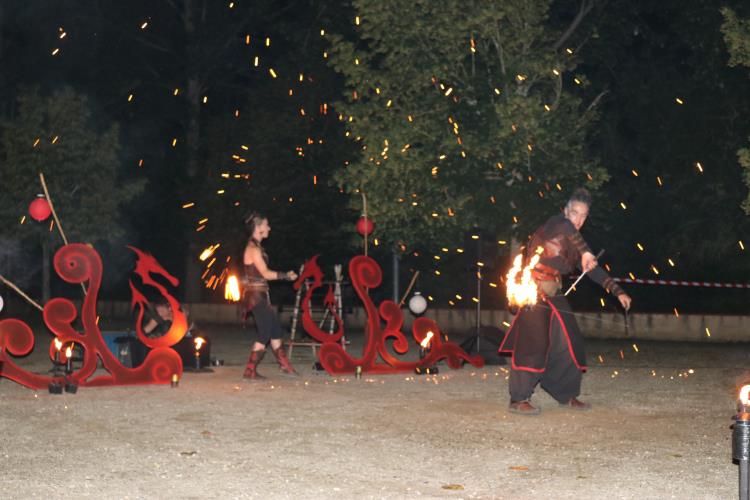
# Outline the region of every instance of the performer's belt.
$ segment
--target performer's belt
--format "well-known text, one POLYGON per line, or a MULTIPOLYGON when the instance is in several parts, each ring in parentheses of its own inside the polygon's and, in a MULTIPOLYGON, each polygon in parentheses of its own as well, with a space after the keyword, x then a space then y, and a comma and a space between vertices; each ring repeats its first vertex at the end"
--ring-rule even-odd
POLYGON ((532 268, 532 277, 536 282, 540 290, 547 296, 554 296, 562 289, 562 282, 560 273, 556 270, 548 266, 541 264, 537 264, 533 270, 532 268))
POLYGON ((266 290, 269 288, 267 280, 250 280, 245 277, 242 281, 242 287, 247 290, 251 289, 254 291, 259 291, 266 290))
POLYGON ((532 277, 537 281, 552 281, 561 282, 561 276, 559 272, 553 268, 542 264, 538 263, 532 271, 532 277))

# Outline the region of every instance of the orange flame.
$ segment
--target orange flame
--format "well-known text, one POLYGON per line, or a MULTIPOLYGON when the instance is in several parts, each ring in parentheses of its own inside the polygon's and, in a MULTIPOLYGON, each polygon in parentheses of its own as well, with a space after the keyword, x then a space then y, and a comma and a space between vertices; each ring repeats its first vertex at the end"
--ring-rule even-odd
POLYGON ((749 405, 750 403, 750 385, 745 385, 741 388, 739 398, 742 404, 745 405, 749 405))
POLYGON ((527 266, 522 267, 523 261, 523 255, 519 253, 514 260, 513 265, 506 276, 506 283, 507 297, 510 305, 519 307, 536 304, 538 293, 537 285, 531 276, 531 272, 540 259, 539 247, 527 266))
POLYGON ((198 337, 194 339, 194 342, 196 351, 201 349, 202 345, 205 343, 205 339, 201 337, 198 337))
POLYGON ((421 342, 420 344, 423 349, 426 349, 429 345, 434 334, 432 331, 428 331, 424 338, 421 342))
POLYGON ((58 339, 56 337, 54 340, 54 344, 57 351, 60 351, 62 348, 63 343, 58 339))
POLYGON ((65 357, 67 358, 71 358, 72 354, 72 346, 68 346, 65 350, 65 357))
POLYGON ((230 275, 227 280, 225 287, 225 299, 234 302, 238 302, 241 298, 241 296, 238 279, 235 275, 230 275))

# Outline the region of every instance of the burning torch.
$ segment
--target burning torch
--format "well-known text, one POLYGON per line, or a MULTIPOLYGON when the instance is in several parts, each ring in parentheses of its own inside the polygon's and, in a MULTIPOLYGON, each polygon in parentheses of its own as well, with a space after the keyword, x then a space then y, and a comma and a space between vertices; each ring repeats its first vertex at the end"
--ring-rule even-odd
MULTIPOLYGON (((428 331, 425 336, 420 343, 420 348, 419 353, 420 361, 424 359, 428 354, 431 348, 431 343, 434 336, 434 332, 428 331)), ((431 366, 425 367, 423 368, 418 366, 414 369, 416 374, 424 374, 429 375, 438 373, 438 368, 435 365, 431 366)))
POLYGON ((523 263, 523 253, 518 254, 515 258, 511 267, 506 276, 506 292, 508 301, 511 308, 517 307, 532 306, 536 304, 538 299, 538 290, 536 282, 532 279, 532 271, 540 259, 540 255, 543 250, 543 247, 538 247, 528 263, 524 268, 523 263))
POLYGON ((732 441, 732 459, 737 461, 739 466, 739 496, 740 500, 749 500, 750 477, 748 475, 748 468, 750 457, 750 412, 750 385, 744 385, 740 391, 738 406, 738 413, 732 418, 736 421, 733 426, 732 441))
POLYGON ((424 338, 420 343, 420 359, 424 358, 427 351, 429 351, 430 347, 431 340, 434 335, 433 331, 428 331, 424 338))
POLYGON ((201 348, 205 342, 205 339, 201 337, 196 337, 194 340, 194 345, 195 349, 194 353, 195 361, 195 370, 197 371, 201 369, 200 356, 200 352, 201 348))
POLYGON ((241 300, 241 293, 239 285, 238 278, 234 275, 230 275, 227 280, 225 288, 225 299, 232 302, 237 302, 241 300))
POLYGON ((59 379, 62 375, 62 365, 65 364, 60 361, 63 344, 57 337, 54 340, 55 351, 53 361, 53 367, 51 371, 53 379, 48 386, 49 393, 54 394, 62 394, 63 390, 63 386, 59 379))
POLYGON ((65 356, 66 360, 65 365, 65 372, 67 376, 73 372, 72 362, 73 350, 73 346, 72 344, 66 348, 65 351, 65 356))
POLYGON ((64 388, 65 392, 74 394, 77 392, 78 386, 71 380, 67 378, 73 374, 73 368, 72 363, 74 344, 72 344, 65 349, 66 363, 66 380, 64 388))

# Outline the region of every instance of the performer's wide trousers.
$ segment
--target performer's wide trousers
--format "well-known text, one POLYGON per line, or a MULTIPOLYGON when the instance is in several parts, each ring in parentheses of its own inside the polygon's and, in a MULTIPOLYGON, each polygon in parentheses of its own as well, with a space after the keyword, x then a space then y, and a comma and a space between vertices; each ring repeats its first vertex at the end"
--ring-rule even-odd
POLYGON ((565 336, 558 321, 553 322, 551 334, 549 352, 545 371, 541 373, 516 369, 511 370, 509 381, 509 388, 511 401, 519 401, 528 400, 532 395, 537 384, 541 384, 542 388, 546 391, 556 400, 561 403, 565 403, 580 394, 582 375, 581 371, 576 367, 570 354, 565 336))

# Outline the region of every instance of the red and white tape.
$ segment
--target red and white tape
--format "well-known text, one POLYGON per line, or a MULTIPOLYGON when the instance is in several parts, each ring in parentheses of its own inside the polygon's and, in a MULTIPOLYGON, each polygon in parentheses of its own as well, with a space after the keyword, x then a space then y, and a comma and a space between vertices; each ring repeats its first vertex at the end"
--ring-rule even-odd
POLYGON ((678 286, 700 287, 719 288, 735 288, 746 289, 750 288, 750 283, 725 283, 709 282, 689 281, 667 280, 639 279, 623 278, 614 278, 615 282, 636 284, 655 285, 678 286))

